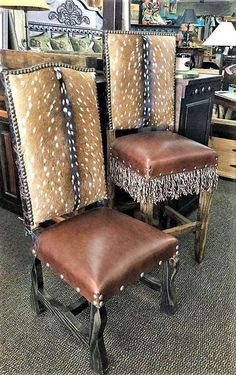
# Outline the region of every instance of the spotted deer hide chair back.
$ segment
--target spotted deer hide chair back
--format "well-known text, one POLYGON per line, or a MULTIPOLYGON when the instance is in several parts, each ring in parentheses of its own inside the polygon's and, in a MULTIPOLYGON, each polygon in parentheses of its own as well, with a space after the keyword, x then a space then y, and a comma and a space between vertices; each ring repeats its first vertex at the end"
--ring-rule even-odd
POLYGON ((174 36, 151 34, 136 32, 107 32, 105 36, 107 85, 109 113, 109 127, 113 130, 139 128, 145 126, 166 126, 169 130, 174 130, 174 119, 175 97, 174 87, 175 83, 175 62, 176 40, 174 36))
POLYGON ((69 213, 106 197, 103 156, 96 92, 95 72, 88 69, 73 67, 61 64, 45 64, 31 68, 22 70, 5 72, 4 77, 8 99, 14 148, 16 153, 20 184, 26 227, 30 230, 37 228, 39 224, 58 215, 69 213))

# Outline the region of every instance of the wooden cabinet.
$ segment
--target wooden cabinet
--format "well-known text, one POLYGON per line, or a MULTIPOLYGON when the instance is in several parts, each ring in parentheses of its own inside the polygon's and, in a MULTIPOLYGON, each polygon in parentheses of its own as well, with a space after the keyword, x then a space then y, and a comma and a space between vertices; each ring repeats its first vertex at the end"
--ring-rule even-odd
POLYGON ((0 84, 0 205, 5 208, 17 213, 17 214, 21 214, 21 202, 20 198, 18 181, 17 176, 14 160, 9 126, 8 117, 5 105, 3 88, 0 84))
MULTIPOLYGON (((219 157, 218 164, 218 172, 220 176, 232 179, 236 179, 236 136, 235 137, 234 135, 234 139, 229 139, 217 137, 212 137, 209 144, 217 153, 219 157)), ((234 125, 235 129, 235 135, 236 135, 236 125, 234 125)))
MULTIPOLYGON (((234 96, 224 92, 217 92, 214 101, 217 106, 221 106, 222 109, 224 109, 224 118, 212 118, 212 137, 210 140, 210 146, 217 152, 218 156, 218 171, 220 176, 236 180, 236 122, 235 118, 236 108, 236 100, 234 96)), ((223 113, 220 110, 219 113, 223 113)))
POLYGON ((221 76, 208 76, 200 75, 199 78, 191 79, 177 79, 176 88, 176 129, 180 134, 205 145, 208 145, 211 128, 211 121, 214 98, 215 91, 220 89, 222 78, 221 76))
MULTIPOLYGON (((215 91, 220 89, 222 78, 221 76, 208 76, 200 75, 199 78, 189 79, 176 79, 176 122, 175 126, 178 133, 186 137, 205 145, 208 145, 211 132, 211 120, 215 91)), ((195 210, 198 206, 198 196, 189 196, 182 198, 175 203, 172 204, 174 208, 183 214, 188 214, 195 210)))

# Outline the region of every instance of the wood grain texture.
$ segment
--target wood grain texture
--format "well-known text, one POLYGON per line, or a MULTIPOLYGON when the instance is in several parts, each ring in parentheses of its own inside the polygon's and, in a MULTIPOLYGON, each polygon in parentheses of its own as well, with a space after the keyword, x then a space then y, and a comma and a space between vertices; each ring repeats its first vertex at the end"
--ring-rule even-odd
POLYGON ((140 211, 144 216, 144 221, 148 224, 152 225, 153 221, 153 204, 150 202, 141 202, 140 205, 140 211))
POLYGON ((197 262, 201 263, 204 257, 207 235, 209 220, 209 214, 211 205, 212 197, 212 192, 204 191, 202 191, 200 195, 199 202, 199 204, 197 216, 197 221, 200 222, 200 227, 197 228, 195 238, 195 255, 197 262))
POLYGON ((210 141, 210 147, 211 147, 216 151, 219 156, 218 163, 218 172, 219 176, 225 177, 227 178, 236 179, 236 140, 227 139, 215 137, 212 137, 210 141))
POLYGON ((189 232, 197 230, 195 229, 201 225, 197 222, 189 222, 191 223, 184 224, 171 228, 167 229, 162 232, 164 232, 175 237, 177 237, 189 232))

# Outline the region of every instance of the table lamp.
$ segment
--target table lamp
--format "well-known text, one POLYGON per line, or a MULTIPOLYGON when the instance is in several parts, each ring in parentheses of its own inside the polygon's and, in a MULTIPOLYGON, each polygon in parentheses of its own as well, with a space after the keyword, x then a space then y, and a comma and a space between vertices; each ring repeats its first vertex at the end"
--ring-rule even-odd
POLYGON ((184 13, 180 21, 182 25, 183 24, 187 24, 186 41, 187 46, 188 46, 189 40, 189 25, 192 24, 196 24, 198 20, 196 15, 194 9, 185 9, 184 13))
MULTIPOLYGON (((236 46, 236 31, 232 23, 230 22, 221 22, 209 37, 204 41, 203 45, 206 46, 210 46, 229 47, 236 46)), ((223 68, 223 53, 221 54, 220 67, 220 72, 219 72, 221 75, 223 68)))
POLYGON ((37 11, 48 10, 49 8, 45 0, 0 0, 0 7, 9 9, 18 10, 23 10, 25 15, 25 20, 26 40, 26 49, 29 50, 28 26, 27 17, 27 11, 37 11))

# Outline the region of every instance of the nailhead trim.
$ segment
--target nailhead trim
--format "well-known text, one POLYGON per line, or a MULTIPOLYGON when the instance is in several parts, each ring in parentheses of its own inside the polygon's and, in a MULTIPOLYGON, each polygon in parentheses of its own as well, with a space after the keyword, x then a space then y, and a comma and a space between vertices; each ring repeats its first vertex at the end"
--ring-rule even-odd
POLYGON ((9 77, 11 73, 11 75, 16 75, 29 73, 38 71, 42 69, 51 68, 60 68, 60 67, 72 69, 77 71, 86 72, 95 72, 95 68, 86 68, 74 66, 68 64, 60 63, 44 63, 32 67, 20 69, 10 70, 4 71, 2 72, 6 89, 7 98, 10 117, 10 129, 12 134, 13 144, 14 149, 16 153, 17 161, 17 168, 19 176, 21 198, 25 225, 28 230, 33 233, 34 221, 31 199, 29 191, 27 176, 22 152, 21 147, 21 141, 15 109, 12 93, 9 77))
POLYGON ((2 74, 3 74, 7 97, 7 108, 9 109, 10 119, 10 129, 12 137, 13 146, 16 156, 16 163, 19 177, 19 181, 23 212, 25 224, 26 228, 30 230, 34 223, 32 208, 31 199, 29 192, 28 184, 23 155, 21 147, 21 140, 18 125, 12 93, 11 87, 10 85, 9 74, 12 74, 12 71, 3 71, 2 74))
POLYGON ((93 295, 93 302, 94 306, 96 306, 98 308, 102 307, 104 303, 102 300, 103 299, 103 295, 98 292, 94 292, 93 295))
MULTIPOLYGON (((141 31, 135 31, 107 30, 104 35, 105 53, 105 64, 104 69, 106 73, 107 83, 106 89, 107 97, 108 114, 109 120, 109 124, 108 126, 110 130, 116 130, 113 126, 112 114, 111 91, 111 87, 110 66, 111 62, 110 61, 109 51, 108 40, 109 34, 130 35, 138 35, 143 37, 148 36, 156 35, 157 36, 177 36, 172 33, 158 32, 153 32, 147 31, 149 32, 141 31)), ((174 99, 173 118, 173 125, 169 126, 174 128, 175 124, 175 108, 176 104, 174 99)), ((176 91, 175 87, 176 85, 176 81, 174 78, 173 87, 174 92, 176 91)), ((175 58, 174 67, 174 73, 176 70, 176 60, 175 58)), ((134 126, 132 126, 128 128, 130 129, 135 128, 138 128, 134 126)))

